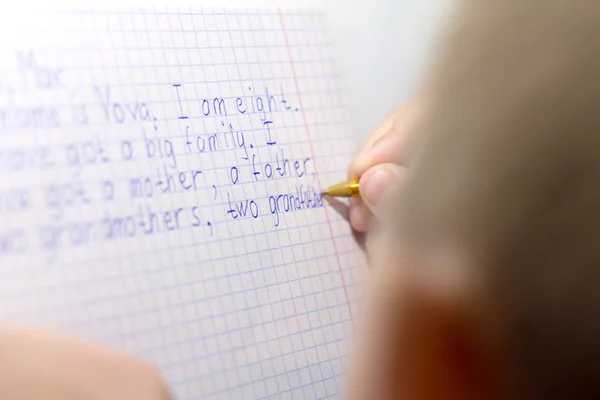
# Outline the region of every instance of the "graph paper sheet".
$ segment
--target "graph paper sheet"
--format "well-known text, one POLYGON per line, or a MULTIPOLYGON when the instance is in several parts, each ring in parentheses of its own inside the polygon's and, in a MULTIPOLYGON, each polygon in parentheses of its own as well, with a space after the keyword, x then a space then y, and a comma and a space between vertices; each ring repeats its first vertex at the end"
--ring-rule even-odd
POLYGON ((37 324, 121 346, 148 358, 160 368, 178 399, 334 398, 341 394, 347 338, 351 331, 362 259, 346 222, 319 196, 319 188, 346 178, 345 171, 354 150, 321 16, 314 12, 202 9, 139 9, 120 12, 60 12, 2 16, 0 60, 0 321, 37 324))

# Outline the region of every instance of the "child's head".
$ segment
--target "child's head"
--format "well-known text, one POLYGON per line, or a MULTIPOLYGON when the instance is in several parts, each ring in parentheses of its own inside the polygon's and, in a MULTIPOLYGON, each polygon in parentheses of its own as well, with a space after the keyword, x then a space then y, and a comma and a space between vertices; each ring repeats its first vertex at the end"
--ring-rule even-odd
POLYGON ((374 249, 374 285, 367 312, 361 373, 355 383, 359 390, 374 386, 388 394, 397 390, 408 399, 571 399, 594 398, 600 391, 600 48, 599 1, 466 1, 428 83, 424 116, 415 135, 417 142, 411 152, 406 183, 387 211, 391 217, 384 223, 378 248, 374 249))

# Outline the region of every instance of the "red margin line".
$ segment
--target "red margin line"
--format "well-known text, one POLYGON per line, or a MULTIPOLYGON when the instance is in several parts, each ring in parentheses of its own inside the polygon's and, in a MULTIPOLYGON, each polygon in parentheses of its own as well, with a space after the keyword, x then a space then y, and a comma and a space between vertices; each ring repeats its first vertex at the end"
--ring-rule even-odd
MULTIPOLYGON (((309 144, 315 170, 318 186, 321 187, 318 171, 316 165, 316 161, 313 143, 304 110, 301 93, 299 87, 297 76, 286 30, 284 18, 282 11, 278 9, 279 16, 283 34, 292 72, 293 79, 298 97, 302 118, 309 144)), ((332 239, 333 246, 343 287, 346 300, 350 315, 351 323, 354 324, 354 320, 352 310, 350 303, 346 284, 336 243, 332 226, 327 207, 324 207, 325 214, 327 222, 332 239)))

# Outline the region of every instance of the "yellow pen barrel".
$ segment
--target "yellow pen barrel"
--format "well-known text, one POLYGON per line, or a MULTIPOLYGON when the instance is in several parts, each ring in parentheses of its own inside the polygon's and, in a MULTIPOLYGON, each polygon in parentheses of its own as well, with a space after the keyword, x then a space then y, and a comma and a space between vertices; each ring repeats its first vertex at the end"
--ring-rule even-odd
POLYGON ((348 197, 359 196, 359 178, 356 178, 350 181, 337 184, 330 187, 323 193, 333 197, 348 197))
POLYGON ((359 196, 359 178, 355 178, 348 183, 350 195, 353 196, 359 196))

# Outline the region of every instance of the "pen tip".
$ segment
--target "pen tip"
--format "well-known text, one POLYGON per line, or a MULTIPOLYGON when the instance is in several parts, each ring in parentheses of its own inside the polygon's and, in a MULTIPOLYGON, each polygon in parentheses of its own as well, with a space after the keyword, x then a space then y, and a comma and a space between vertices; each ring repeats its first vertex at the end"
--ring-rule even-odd
POLYGON ((324 196, 325 196, 329 195, 329 191, 327 190, 323 190, 325 191, 321 191, 321 195, 324 196))

